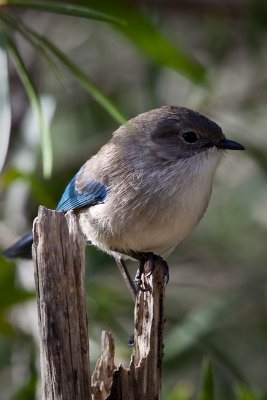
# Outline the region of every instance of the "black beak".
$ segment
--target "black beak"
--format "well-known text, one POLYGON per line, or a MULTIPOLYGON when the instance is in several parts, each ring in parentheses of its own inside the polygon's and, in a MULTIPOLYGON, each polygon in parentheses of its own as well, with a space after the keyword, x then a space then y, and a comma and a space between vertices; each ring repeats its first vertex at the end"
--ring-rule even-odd
POLYGON ((217 148, 220 149, 237 150, 245 150, 245 147, 240 144, 237 142, 223 138, 225 139, 221 139, 216 145, 217 148))

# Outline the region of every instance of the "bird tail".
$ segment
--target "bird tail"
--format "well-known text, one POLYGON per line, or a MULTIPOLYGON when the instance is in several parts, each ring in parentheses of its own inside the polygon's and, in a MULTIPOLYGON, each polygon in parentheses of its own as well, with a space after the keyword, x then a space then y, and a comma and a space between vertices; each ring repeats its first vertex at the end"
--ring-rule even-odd
POLYGON ((22 258, 27 259, 31 259, 32 257, 32 249, 33 239, 32 232, 28 232, 14 244, 3 252, 3 255, 8 259, 22 258))

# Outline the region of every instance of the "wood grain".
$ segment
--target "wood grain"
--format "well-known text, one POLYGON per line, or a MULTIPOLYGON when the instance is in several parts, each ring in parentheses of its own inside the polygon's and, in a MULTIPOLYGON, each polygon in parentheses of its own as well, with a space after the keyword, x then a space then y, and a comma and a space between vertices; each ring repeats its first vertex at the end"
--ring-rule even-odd
POLYGON ((38 217, 35 221, 33 231, 34 236, 33 255, 35 266, 35 276, 40 337, 40 360, 41 364, 42 400, 75 400, 89 400, 90 394, 87 323, 85 304, 84 277, 84 241, 78 228, 75 215, 70 211, 66 215, 40 207, 38 217))

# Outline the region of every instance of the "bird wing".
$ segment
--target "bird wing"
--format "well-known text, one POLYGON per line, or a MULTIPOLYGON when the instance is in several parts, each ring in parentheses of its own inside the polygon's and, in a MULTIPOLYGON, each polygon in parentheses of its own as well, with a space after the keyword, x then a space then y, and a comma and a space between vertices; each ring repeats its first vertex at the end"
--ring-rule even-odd
POLYGON ((79 181, 79 186, 78 190, 76 184, 80 171, 79 171, 68 184, 57 206, 56 210, 59 211, 66 212, 70 210, 78 209, 87 206, 92 206, 97 204, 102 203, 106 196, 107 192, 106 188, 97 180, 86 177, 87 178, 82 185, 79 181))

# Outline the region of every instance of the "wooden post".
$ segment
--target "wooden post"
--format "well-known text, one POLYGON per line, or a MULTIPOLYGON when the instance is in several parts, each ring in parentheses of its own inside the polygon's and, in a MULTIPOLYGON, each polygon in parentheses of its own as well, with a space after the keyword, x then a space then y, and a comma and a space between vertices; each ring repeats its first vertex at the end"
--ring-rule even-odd
POLYGON ((34 236, 33 255, 35 266, 35 280, 36 284, 40 339, 42 395, 42 400, 89 400, 90 393, 87 324, 85 302, 84 279, 84 240, 77 227, 76 217, 71 211, 65 215, 40 207, 37 220, 35 220, 33 231, 34 236))
MULTIPOLYGON (((37 220, 35 221, 33 231, 34 235, 33 254, 35 265, 35 274, 40 336, 42 395, 42 400, 152 400, 160 399, 163 349, 163 331, 164 319, 163 315, 164 279, 160 265, 154 265, 155 270, 152 275, 144 279, 151 288, 150 292, 139 292, 136 299, 134 317, 135 324, 133 352, 129 367, 115 366, 114 360, 115 346, 111 333, 102 332, 101 351, 101 356, 91 377, 91 386, 89 379, 89 366, 87 324, 84 287, 84 240, 79 230, 75 214, 69 211, 66 215, 40 207, 37 220)), ((145 270, 149 270, 152 266, 148 262, 145 266, 145 270)))
MULTIPOLYGON (((129 367, 115 366, 114 361, 115 347, 111 334, 107 332, 102 332, 101 352, 101 356, 92 375, 92 400, 160 400, 163 351, 163 338, 164 316, 163 311, 164 289, 164 279, 161 266, 155 265, 153 274, 148 278, 144 278, 147 284, 151 286, 151 291, 138 293, 135 305, 134 320, 135 318, 134 347, 129 367)), ((144 269, 150 270, 151 266, 148 262, 144 269)))

